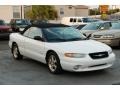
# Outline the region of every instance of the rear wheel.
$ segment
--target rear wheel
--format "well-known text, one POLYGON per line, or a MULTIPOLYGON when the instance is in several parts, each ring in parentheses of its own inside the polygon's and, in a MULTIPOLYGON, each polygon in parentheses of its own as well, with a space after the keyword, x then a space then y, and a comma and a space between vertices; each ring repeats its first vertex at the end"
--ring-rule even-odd
POLYGON ((54 74, 59 74, 63 72, 62 68, 61 67, 59 58, 57 54, 53 52, 50 52, 47 56, 47 63, 49 71, 54 74))
POLYGON ((12 51, 13 57, 15 60, 19 60, 23 58, 24 57, 20 54, 17 44, 13 44, 12 51))

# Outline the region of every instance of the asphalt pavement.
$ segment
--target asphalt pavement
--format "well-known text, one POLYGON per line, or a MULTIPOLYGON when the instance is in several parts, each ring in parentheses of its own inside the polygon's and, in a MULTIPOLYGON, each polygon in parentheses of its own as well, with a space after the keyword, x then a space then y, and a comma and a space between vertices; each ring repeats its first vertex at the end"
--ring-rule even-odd
POLYGON ((110 68, 105 70, 96 71, 88 72, 81 72, 77 73, 73 72, 69 72, 65 71, 63 74, 59 75, 54 75, 49 72, 46 65, 45 65, 41 63, 28 58, 25 58, 22 60, 17 61, 12 58, 12 55, 8 46, 8 41, 0 41, 0 84, 3 85, 113 85, 119 85, 120 83, 120 49, 118 48, 113 48, 113 52, 116 54, 116 58, 117 60, 114 65, 110 68))

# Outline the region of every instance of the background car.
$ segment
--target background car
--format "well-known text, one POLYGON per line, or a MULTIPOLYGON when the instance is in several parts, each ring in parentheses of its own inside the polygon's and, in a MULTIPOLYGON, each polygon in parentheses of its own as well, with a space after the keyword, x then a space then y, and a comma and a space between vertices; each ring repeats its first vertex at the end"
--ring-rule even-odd
POLYGON ((25 27, 31 24, 29 20, 23 19, 11 19, 10 24, 11 27, 14 32, 16 32, 23 31, 25 27))
POLYGON ((50 72, 56 74, 60 73, 64 70, 66 70, 74 72, 79 72, 88 71, 99 70, 108 68, 112 66, 115 60, 115 56, 111 49, 108 45, 92 40, 86 40, 86 37, 78 31, 78 30, 68 26, 60 24, 51 24, 43 23, 45 24, 34 25, 28 26, 23 32, 19 33, 12 33, 10 36, 9 46, 10 46, 14 59, 19 60, 23 58, 23 56, 25 56, 41 62, 47 64, 48 68, 50 72))
POLYGON ((120 46, 120 22, 111 22, 111 25, 110 30, 101 31, 93 33, 91 37, 91 39, 93 39, 107 44, 111 46, 120 46))
POLYGON ((89 38, 90 36, 91 38, 91 34, 98 31, 107 30, 111 27, 111 22, 109 21, 100 21, 98 22, 93 22, 89 24, 88 24, 81 29, 80 32, 84 34, 85 36, 89 38))
POLYGON ((96 20, 92 18, 88 17, 63 17, 61 20, 61 24, 70 25, 68 26, 76 25, 85 24, 93 22, 96 22, 96 20))
POLYGON ((31 24, 37 24, 44 23, 48 23, 50 21, 43 19, 41 20, 32 20, 31 24))
POLYGON ((10 27, 10 26, 7 25, 4 20, 0 20, 0 39, 8 39, 9 37, 9 35, 12 31, 10 27))

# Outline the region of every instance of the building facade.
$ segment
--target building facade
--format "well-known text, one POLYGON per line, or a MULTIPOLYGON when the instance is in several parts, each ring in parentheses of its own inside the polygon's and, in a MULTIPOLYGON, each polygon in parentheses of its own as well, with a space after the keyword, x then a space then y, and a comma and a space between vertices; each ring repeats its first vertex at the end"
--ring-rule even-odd
POLYGON ((87 17, 85 16, 89 16, 89 7, 88 6, 80 5, 72 6, 74 5, 55 5, 55 9, 57 10, 58 14, 58 18, 61 19, 63 17, 78 16, 76 17, 82 16, 87 17))
MULTIPOLYGON (((88 6, 80 5, 74 5, 76 6, 70 5, 54 5, 54 6, 56 10, 58 15, 58 19, 62 19, 60 18, 65 17, 69 16, 67 17, 72 16, 85 16, 85 17, 89 15, 89 7, 88 6)), ((31 9, 32 9, 32 6, 28 5, 30 6, 24 6, 24 11, 26 12, 31 9)), ((28 18, 26 16, 25 14, 25 18, 28 18)))
POLYGON ((18 5, 10 6, 12 5, 0 5, 0 19, 5 20, 7 23, 10 22, 11 19, 20 19, 24 18, 24 6, 18 5))

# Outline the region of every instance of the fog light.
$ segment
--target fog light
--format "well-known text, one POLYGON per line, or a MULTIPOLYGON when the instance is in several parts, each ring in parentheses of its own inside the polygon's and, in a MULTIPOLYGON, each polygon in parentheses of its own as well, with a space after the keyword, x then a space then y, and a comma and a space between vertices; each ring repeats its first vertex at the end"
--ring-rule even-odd
POLYGON ((78 70, 81 66, 82 65, 77 65, 73 67, 74 70, 78 70))

